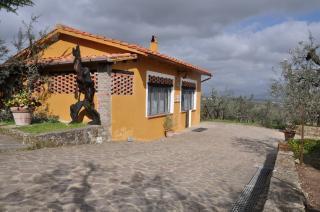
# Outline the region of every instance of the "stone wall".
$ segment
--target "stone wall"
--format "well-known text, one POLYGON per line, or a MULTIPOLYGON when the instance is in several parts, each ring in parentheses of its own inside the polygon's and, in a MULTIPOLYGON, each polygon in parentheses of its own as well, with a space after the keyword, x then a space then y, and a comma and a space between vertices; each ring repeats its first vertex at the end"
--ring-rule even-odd
MULTIPOLYGON (((307 138, 320 139, 320 127, 305 126, 304 129, 304 134, 305 138, 307 138)), ((297 133, 298 137, 295 138, 299 138, 299 137, 301 134, 301 126, 300 124, 297 128, 297 133)))
POLYGON ((295 166, 295 164, 292 152, 286 152, 279 150, 276 161, 270 184, 267 200, 264 207, 264 212, 275 211, 273 212, 290 211, 302 212, 306 210, 304 204, 305 199, 300 187, 298 175, 295 166))
POLYGON ((101 126, 87 126, 82 128, 72 129, 64 131, 36 134, 37 135, 22 132, 16 129, 6 128, 1 128, 1 133, 9 134, 20 139, 22 143, 31 146, 51 147, 60 146, 70 145, 89 144, 97 144, 102 143, 105 139, 106 134, 104 128, 101 126))

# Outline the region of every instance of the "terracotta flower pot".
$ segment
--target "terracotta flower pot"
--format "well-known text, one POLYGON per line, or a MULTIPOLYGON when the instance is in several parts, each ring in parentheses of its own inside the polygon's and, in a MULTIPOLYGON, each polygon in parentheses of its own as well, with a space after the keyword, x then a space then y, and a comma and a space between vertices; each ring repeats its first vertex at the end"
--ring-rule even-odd
POLYGON ((285 137, 285 141, 287 141, 294 138, 296 133, 296 131, 292 130, 284 130, 283 132, 285 137))
POLYGON ((13 115, 15 123, 18 126, 30 125, 31 124, 32 114, 32 110, 26 107, 11 107, 10 109, 13 115))
POLYGON ((278 149, 282 151, 286 151, 286 152, 290 151, 290 146, 289 148, 288 142, 279 142, 278 145, 278 149))

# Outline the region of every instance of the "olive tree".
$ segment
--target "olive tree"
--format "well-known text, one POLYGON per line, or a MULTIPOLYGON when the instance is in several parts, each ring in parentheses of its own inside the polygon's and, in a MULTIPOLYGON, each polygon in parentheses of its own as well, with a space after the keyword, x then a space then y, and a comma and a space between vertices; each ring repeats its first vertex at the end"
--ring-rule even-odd
POLYGON ((311 124, 319 111, 320 97, 319 99, 320 86, 316 83, 319 79, 319 75, 318 66, 313 60, 307 60, 308 53, 317 47, 311 34, 307 42, 299 42, 298 46, 290 50, 290 60, 282 62, 282 74, 280 79, 273 82, 271 87, 273 95, 279 97, 283 104, 288 122, 302 125, 300 152, 300 162, 303 163, 304 130, 304 126, 307 122, 311 124))
POLYGON ((34 89, 35 83, 40 77, 39 72, 40 64, 38 63, 39 55, 38 53, 43 49, 43 46, 34 44, 37 37, 33 30, 33 26, 39 17, 33 16, 30 22, 28 23, 23 22, 24 28, 22 29, 20 28, 13 42, 13 44, 18 52, 21 51, 18 55, 10 56, 0 67, 0 92, 4 98, 9 98, 14 93, 19 92, 22 88, 26 89, 30 93, 34 89))
POLYGON ((34 4, 32 0, 0 0, 0 10, 3 9, 7 10, 8 12, 12 12, 16 13, 16 12, 19 7, 28 6, 33 6, 33 4, 34 4))

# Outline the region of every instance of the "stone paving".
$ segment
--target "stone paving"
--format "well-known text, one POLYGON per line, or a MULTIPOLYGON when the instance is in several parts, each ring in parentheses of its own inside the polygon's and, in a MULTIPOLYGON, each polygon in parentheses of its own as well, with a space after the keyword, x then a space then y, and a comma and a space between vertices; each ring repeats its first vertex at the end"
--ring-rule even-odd
POLYGON ((22 143, 17 141, 17 139, 9 136, 0 134, 0 152, 14 151, 24 149, 28 147, 27 145, 22 144, 22 143))
POLYGON ((255 173, 258 166, 264 164, 267 154, 275 151, 275 142, 282 138, 282 134, 274 130, 241 125, 214 123, 201 123, 202 132, 189 131, 162 141, 146 142, 138 142, 106 143, 98 145, 84 145, 68 147, 4 153, 0 153, 0 211, 123 211, 127 212, 134 211, 229 211, 244 187, 255 173))

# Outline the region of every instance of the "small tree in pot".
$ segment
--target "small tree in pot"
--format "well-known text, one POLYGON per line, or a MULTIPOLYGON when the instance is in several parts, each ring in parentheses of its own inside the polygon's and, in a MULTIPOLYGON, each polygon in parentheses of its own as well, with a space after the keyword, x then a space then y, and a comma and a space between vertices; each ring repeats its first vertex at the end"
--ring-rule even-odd
POLYGON ((171 137, 173 134, 173 121, 171 116, 169 115, 168 114, 165 118, 163 125, 166 138, 167 137, 171 137))

